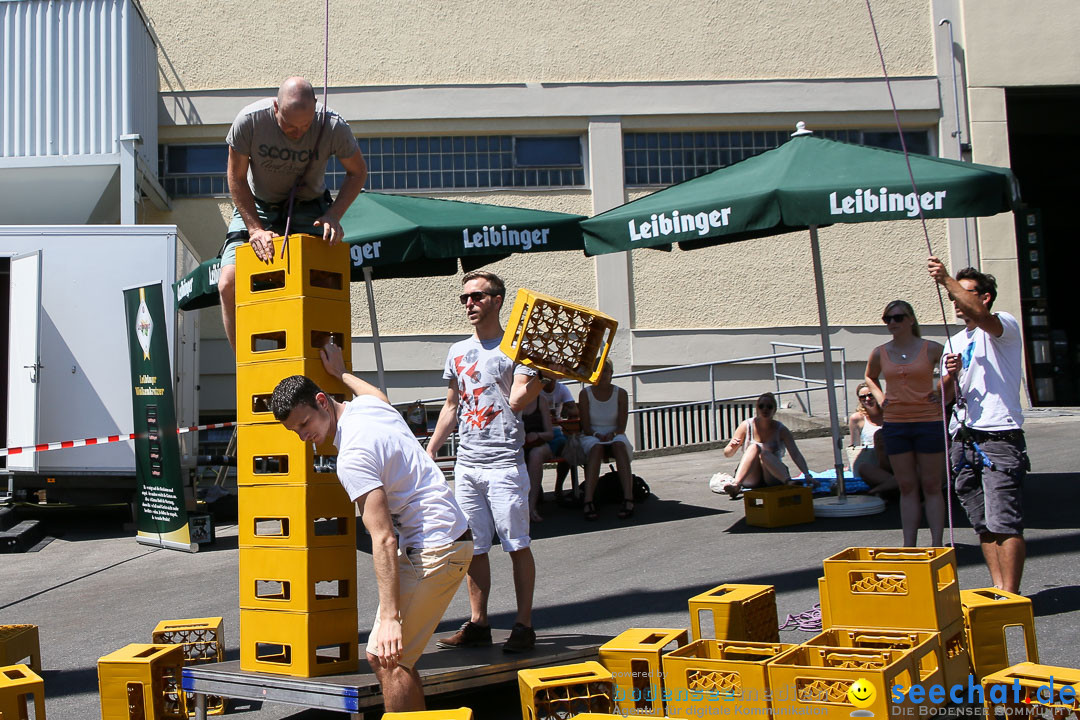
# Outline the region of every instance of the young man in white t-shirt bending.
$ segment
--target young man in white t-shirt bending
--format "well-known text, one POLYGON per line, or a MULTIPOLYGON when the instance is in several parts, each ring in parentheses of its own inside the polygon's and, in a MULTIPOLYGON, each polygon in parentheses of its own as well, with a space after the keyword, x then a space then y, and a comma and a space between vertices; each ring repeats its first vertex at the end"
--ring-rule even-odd
POLYGON ((415 665, 467 571, 474 550, 467 521, 453 497, 440 470, 426 454, 403 419, 378 389, 346 372, 340 349, 331 344, 322 351, 323 366, 332 377, 339 377, 357 397, 341 404, 321 391, 311 380, 298 374, 280 381, 272 396, 271 407, 275 417, 304 441, 318 445, 331 438, 338 451, 337 476, 352 500, 356 502, 372 541, 372 553, 380 603, 367 645, 367 659, 380 683, 387 712, 425 710, 422 684, 415 665))
POLYGON ((997 293, 995 277, 967 267, 952 278, 938 258, 929 257, 928 270, 933 279, 947 289, 957 314, 966 328, 953 336, 942 362, 945 373, 958 378, 960 392, 949 429, 953 438, 949 454, 950 466, 956 469, 955 489, 976 532, 995 588, 1018 594, 1026 551, 1023 535, 1022 483, 1030 467, 1022 425, 1024 420, 1019 395, 1022 372, 1022 340, 1019 322, 1007 312, 990 312, 997 293))
POLYGON ((454 470, 456 499, 467 516, 474 535, 474 557, 467 574, 471 616, 456 634, 438 640, 439 647, 453 648, 489 645, 493 642, 487 614, 491 582, 488 554, 495 533, 512 562, 517 608, 516 622, 503 648, 505 652, 527 652, 535 646, 535 635, 531 621, 535 568, 530 546, 529 479, 523 452, 525 431, 519 414, 538 396, 542 384, 534 370, 514 363, 498 348, 503 334, 499 316, 506 289, 499 276, 483 271, 474 271, 465 275, 460 299, 475 334, 451 346, 442 377, 449 382, 447 398, 427 447, 432 458, 457 425, 460 441, 454 470))

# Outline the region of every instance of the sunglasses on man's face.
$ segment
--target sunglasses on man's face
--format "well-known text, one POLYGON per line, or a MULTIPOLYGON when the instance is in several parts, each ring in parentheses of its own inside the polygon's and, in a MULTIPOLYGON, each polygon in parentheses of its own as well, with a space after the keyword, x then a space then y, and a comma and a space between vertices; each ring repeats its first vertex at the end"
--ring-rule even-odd
POLYGON ((883 315, 882 320, 884 323, 888 324, 891 322, 895 322, 899 323, 903 321, 907 317, 908 317, 906 313, 897 313, 895 314, 891 314, 883 315))
POLYGON ((496 294, 485 291, 473 291, 475 292, 466 293, 459 295, 459 302, 463 305, 467 304, 468 300, 472 300, 474 304, 479 303, 487 296, 492 296, 496 294))

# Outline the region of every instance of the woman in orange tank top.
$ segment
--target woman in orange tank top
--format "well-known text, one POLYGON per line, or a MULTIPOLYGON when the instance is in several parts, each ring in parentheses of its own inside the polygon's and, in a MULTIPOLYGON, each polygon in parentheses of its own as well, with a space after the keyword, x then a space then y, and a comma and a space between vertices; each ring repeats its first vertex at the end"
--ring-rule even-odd
POLYGON ((943 346, 938 343, 922 339, 912 306, 904 301, 896 299, 886 306, 882 317, 894 339, 870 352, 865 381, 884 411, 883 436, 886 451, 899 487, 904 546, 917 546, 917 533, 924 508, 931 535, 931 545, 941 547, 945 516, 943 489, 945 462, 944 434, 939 392, 933 372, 940 362, 943 346), (884 375, 885 391, 878 378, 884 375))

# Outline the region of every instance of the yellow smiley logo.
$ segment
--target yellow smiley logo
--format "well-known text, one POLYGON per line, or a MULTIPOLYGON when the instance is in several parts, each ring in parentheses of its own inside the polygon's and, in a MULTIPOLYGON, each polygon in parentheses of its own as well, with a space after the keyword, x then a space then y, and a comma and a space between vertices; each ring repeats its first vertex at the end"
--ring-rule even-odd
POLYGON ((876 696, 876 692, 872 684, 861 677, 853 683, 849 688, 848 693, 848 697, 851 703, 857 708, 864 709, 873 704, 876 696))

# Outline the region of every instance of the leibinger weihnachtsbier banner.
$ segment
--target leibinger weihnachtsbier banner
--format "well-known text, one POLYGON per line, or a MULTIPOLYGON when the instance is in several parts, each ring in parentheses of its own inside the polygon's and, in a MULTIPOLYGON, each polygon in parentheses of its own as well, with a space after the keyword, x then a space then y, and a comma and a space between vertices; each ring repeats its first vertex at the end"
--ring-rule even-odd
POLYGON ((183 496, 179 446, 173 396, 172 375, 165 320, 162 285, 158 283, 124 290, 124 294, 131 373, 136 465, 138 515, 137 520, 137 543, 194 552, 198 547, 190 541, 187 514, 183 496))

